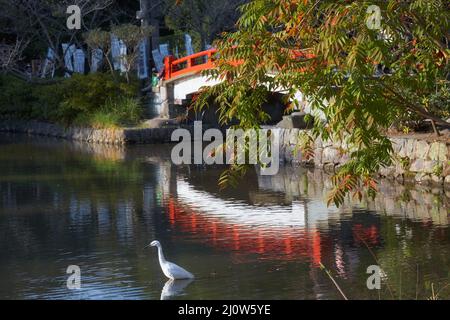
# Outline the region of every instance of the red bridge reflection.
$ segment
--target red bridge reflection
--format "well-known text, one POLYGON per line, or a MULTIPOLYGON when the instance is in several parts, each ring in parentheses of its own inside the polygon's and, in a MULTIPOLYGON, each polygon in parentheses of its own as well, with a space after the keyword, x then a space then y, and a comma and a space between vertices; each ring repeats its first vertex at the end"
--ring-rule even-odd
POLYGON ((236 258, 241 259, 250 254, 255 254, 259 255, 261 259, 282 260, 295 260, 300 258, 309 260, 317 266, 321 263, 322 251, 326 247, 325 243, 330 242, 323 238, 317 229, 313 229, 276 227, 270 228, 262 226, 254 226, 254 227, 230 223, 223 221, 219 218, 213 217, 200 213, 186 205, 181 205, 171 197, 168 202, 168 211, 170 224, 180 232, 192 234, 201 234, 202 242, 216 248, 232 251, 236 258))
MULTIPOLYGON (((201 239, 202 243, 220 250, 225 250, 231 252, 234 259, 238 262, 249 260, 253 255, 257 255, 258 259, 281 260, 292 260, 305 261, 311 263, 313 267, 319 267, 321 262, 328 266, 336 265, 345 270, 340 246, 336 246, 336 236, 320 230, 316 227, 271 227, 259 225, 251 226, 231 223, 226 220, 197 211, 189 206, 172 198, 166 202, 170 225, 181 233, 191 235, 196 239, 201 239)), ((353 244, 360 246, 364 245, 373 246, 379 245, 379 234, 378 227, 374 224, 364 227, 360 224, 353 224, 352 228, 353 234, 353 244)), ((183 236, 184 241, 190 237, 183 236)))
POLYGON ((357 215, 353 218, 340 221, 339 213, 330 221, 331 211, 317 203, 311 204, 301 201, 292 202, 291 206, 274 204, 259 206, 243 201, 223 198, 216 194, 199 190, 180 178, 177 182, 177 196, 162 201, 166 204, 169 223, 178 232, 174 234, 182 234, 183 240, 193 239, 214 248, 230 252, 233 258, 240 261, 253 259, 256 254, 258 259, 281 260, 293 260, 309 262, 316 267, 322 262, 329 266, 334 265, 343 267, 345 263, 343 253, 356 247, 368 246, 373 247, 379 245, 379 231, 377 222, 366 218, 360 219, 357 215), (337 227, 332 226, 339 223, 337 227))

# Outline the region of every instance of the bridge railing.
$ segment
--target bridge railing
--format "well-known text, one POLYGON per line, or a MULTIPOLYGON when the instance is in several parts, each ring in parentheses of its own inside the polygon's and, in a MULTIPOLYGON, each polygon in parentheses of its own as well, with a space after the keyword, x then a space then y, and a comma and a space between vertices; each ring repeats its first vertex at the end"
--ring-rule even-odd
POLYGON ((205 51, 199 52, 176 60, 173 56, 166 56, 164 59, 164 79, 169 80, 172 78, 182 75, 198 72, 212 68, 213 66, 214 55, 216 54, 217 50, 215 49, 210 49, 205 51))
MULTIPOLYGON (((214 66, 214 57, 217 53, 217 49, 211 49, 203 51, 182 58, 176 59, 171 55, 164 57, 164 80, 169 80, 178 76, 194 73, 213 68, 214 66)), ((315 57, 314 54, 307 51, 293 50, 291 54, 293 59, 311 59, 315 57)), ((241 64, 244 60, 238 60, 230 63, 235 66, 241 64)), ((298 70, 302 72, 307 70, 302 68, 303 69, 298 70)))

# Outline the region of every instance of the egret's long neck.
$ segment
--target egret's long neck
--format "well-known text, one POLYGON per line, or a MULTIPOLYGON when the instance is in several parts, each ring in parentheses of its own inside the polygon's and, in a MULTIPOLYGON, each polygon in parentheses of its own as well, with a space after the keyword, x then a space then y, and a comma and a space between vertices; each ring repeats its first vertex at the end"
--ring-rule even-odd
POLYGON ((158 249, 158 254, 159 260, 161 264, 166 262, 166 260, 163 253, 162 248, 159 244, 158 249))

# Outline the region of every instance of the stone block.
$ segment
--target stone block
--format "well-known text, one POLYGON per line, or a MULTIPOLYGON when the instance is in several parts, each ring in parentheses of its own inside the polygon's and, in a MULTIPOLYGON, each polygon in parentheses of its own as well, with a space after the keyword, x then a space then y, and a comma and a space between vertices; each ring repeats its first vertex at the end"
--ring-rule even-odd
POLYGON ((416 142, 414 152, 414 159, 422 159, 426 160, 430 149, 430 145, 425 141, 420 140, 416 142))
POLYGON ((415 181, 417 182, 426 184, 426 183, 430 182, 431 178, 430 175, 422 172, 418 172, 415 176, 415 181))
MULTIPOLYGON (((444 180, 444 182, 446 185, 450 185, 450 175, 447 175, 444 180)), ((450 198, 450 193, 449 196, 450 198)))
POLYGON ((294 145, 298 144, 299 139, 299 135, 300 131, 299 129, 292 129, 291 131, 290 129, 289 139, 289 143, 290 145, 294 145))
POLYGON ((447 152, 447 147, 445 143, 439 142, 436 142, 432 143, 428 154, 428 158, 431 160, 442 161, 447 161, 448 157, 447 152))
POLYGON ((417 159, 412 162, 412 163, 409 169, 412 172, 420 172, 429 174, 433 173, 434 170, 436 165, 438 165, 438 161, 429 160, 417 159))
POLYGON ((323 154, 323 149, 321 148, 316 148, 314 151, 314 165, 317 167, 321 168, 323 165, 323 158, 322 160, 323 154))
POLYGON ((433 174, 431 176, 431 180, 436 183, 441 184, 444 182, 444 177, 440 176, 437 176, 433 174))
POLYGON ((384 167, 380 168, 379 173, 380 175, 384 177, 393 178, 395 175, 395 167, 390 166, 388 167, 384 167))
POLYGON ((340 152, 336 148, 330 147, 326 147, 323 151, 322 156, 322 160, 323 164, 331 163, 336 164, 340 162, 341 156, 340 152))

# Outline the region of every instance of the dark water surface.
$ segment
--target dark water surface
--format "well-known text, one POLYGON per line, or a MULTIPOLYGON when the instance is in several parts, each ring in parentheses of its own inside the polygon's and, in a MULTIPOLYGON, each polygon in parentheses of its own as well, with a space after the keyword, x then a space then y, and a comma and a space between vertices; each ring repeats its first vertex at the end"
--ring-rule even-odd
POLYGON ((14 135, 0 135, 0 299, 341 299, 340 295, 320 264, 327 268, 350 299, 427 299, 433 296, 443 299, 450 299, 450 263, 449 192, 420 186, 407 187, 384 182, 379 186, 382 192, 375 201, 365 200, 359 204, 348 202, 342 209, 327 208, 324 202, 330 179, 321 172, 288 167, 281 169, 279 175, 261 177, 252 171, 235 190, 218 191, 217 180, 223 169, 199 166, 172 166, 170 159, 170 146, 136 146, 125 149, 14 135), (155 238, 162 243, 167 259, 181 265, 197 276, 193 282, 167 282, 159 267, 156 249, 143 247, 155 238), (366 283, 368 266, 379 264, 383 270, 382 290, 368 290, 366 283), (78 265, 81 269, 81 290, 69 290, 66 285, 67 277, 66 270, 69 265, 78 265))

